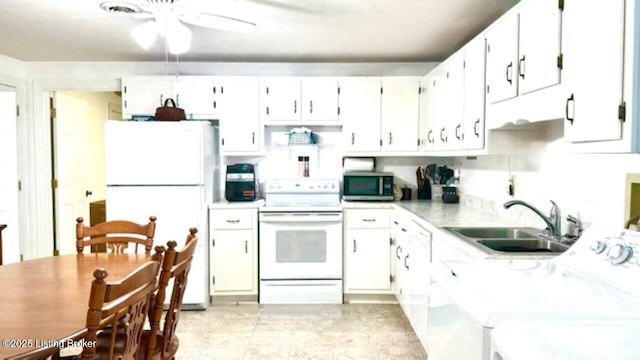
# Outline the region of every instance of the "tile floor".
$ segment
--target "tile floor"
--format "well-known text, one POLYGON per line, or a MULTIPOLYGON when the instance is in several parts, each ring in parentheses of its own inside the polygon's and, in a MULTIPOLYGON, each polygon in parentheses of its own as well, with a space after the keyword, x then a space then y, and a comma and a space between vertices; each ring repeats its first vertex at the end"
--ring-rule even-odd
POLYGON ((327 359, 427 359, 426 355, 402 310, 398 305, 388 304, 303 305, 285 305, 226 304, 212 306, 205 311, 182 311, 177 330, 180 343, 177 359, 327 359))

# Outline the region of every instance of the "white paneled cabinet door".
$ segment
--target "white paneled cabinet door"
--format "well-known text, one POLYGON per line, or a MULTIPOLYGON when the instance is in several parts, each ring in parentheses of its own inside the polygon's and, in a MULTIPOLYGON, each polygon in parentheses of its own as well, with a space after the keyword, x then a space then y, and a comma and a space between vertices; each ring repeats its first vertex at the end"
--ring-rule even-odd
POLYGON ((361 80, 349 79, 341 82, 340 87, 339 103, 340 109, 340 121, 343 125, 344 146, 347 152, 376 152, 380 150, 380 123, 381 99, 380 88, 381 84, 379 79, 361 80))
POLYGON ((464 49, 465 62, 464 77, 464 104, 463 108, 464 114, 464 123, 463 127, 464 133, 464 149, 480 149, 484 148, 485 132, 484 134, 485 121, 485 39, 480 36, 467 44, 464 49))
POLYGON ((496 22, 487 33, 487 55, 486 59, 487 63, 487 99, 488 103, 494 103, 515 97, 518 93, 518 14, 512 13, 505 16, 496 22))
POLYGON ((2 259, 0 257, 0 263, 5 264, 17 262, 20 260, 20 245, 18 214, 18 207, 17 144, 16 121, 16 94, 15 89, 5 87, 0 84, 0 205, 0 224, 8 226, 2 231, 3 245, 2 259))
POLYGON ((356 230, 348 230, 345 240, 345 262, 347 266, 345 270, 345 291, 357 290, 368 291, 378 291, 383 290, 388 292, 391 288, 390 272, 389 233, 380 229, 360 229, 356 230))
POLYGON ((221 101, 223 102, 220 122, 221 132, 221 150, 226 153, 243 152, 256 152, 260 150, 261 143, 259 113, 259 81, 255 78, 245 78, 241 79, 228 79, 224 81, 222 89, 224 88, 221 101))
POLYGON ((428 102, 428 88, 427 84, 429 80, 426 76, 420 80, 419 88, 420 86, 419 103, 419 122, 418 131, 419 151, 427 151, 432 149, 429 142, 427 140, 427 134, 429 127, 428 121, 433 119, 429 117, 428 112, 429 105, 428 102))
POLYGON ((411 255, 408 267, 410 288, 409 295, 410 299, 409 304, 410 309, 409 314, 409 319, 413 329, 425 349, 427 348, 428 318, 428 304, 429 288, 431 253, 431 233, 417 226, 412 235, 409 252, 411 255))
POLYGON ((382 150, 392 152, 416 152, 418 148, 419 92, 419 77, 408 77, 404 78, 382 78, 381 126, 381 130, 382 150))
POLYGON ((187 118, 202 119, 218 119, 220 115, 220 105, 219 96, 221 95, 222 89, 218 79, 206 76, 195 76, 191 77, 182 77, 175 86, 175 92, 180 95, 178 98, 180 105, 185 111, 187 118))
POLYGON ((435 75, 432 82, 433 86, 434 110, 433 108, 434 118, 433 122, 434 124, 433 132, 431 136, 434 150, 443 150, 447 149, 448 137, 447 126, 448 128, 447 115, 446 113, 448 100, 447 79, 445 75, 435 75))
POLYGON ((446 83, 447 95, 446 112, 444 120, 446 124, 447 137, 448 139, 446 148, 449 150, 457 150, 462 149, 464 132, 463 125, 464 87, 464 57, 462 51, 458 51, 447 60, 447 64, 445 68, 446 72, 446 83))
POLYGON ((162 106, 166 99, 171 97, 176 101, 176 105, 179 106, 179 97, 174 91, 174 79, 170 77, 154 77, 150 78, 126 78, 122 80, 122 84, 123 118, 127 119, 132 117, 132 115, 154 115, 157 107, 162 106))
POLYGON ((623 100, 623 68, 625 1, 619 0, 600 2, 573 0, 566 0, 563 15, 563 48, 564 66, 563 83, 566 83, 566 104, 565 139, 574 142, 579 142, 620 139, 622 135, 622 121, 619 117, 619 108, 623 100), (597 25, 593 22, 597 18, 597 25))
POLYGON ((338 121, 338 83, 336 79, 305 79, 302 83, 302 118, 306 121, 338 121))
POLYGON ((254 230, 214 230, 211 235, 212 236, 211 267, 212 271, 211 286, 214 292, 219 294, 227 292, 250 292, 254 291, 254 248, 254 230))
POLYGON ((283 78, 285 79, 271 79, 267 80, 263 83, 263 87, 261 91, 262 109, 262 115, 266 121, 291 121, 293 122, 301 120, 301 84, 299 79, 283 78))
POLYGON ((558 65, 558 57, 561 52, 561 10, 559 6, 559 0, 536 0, 525 3, 520 12, 519 36, 518 85, 520 95, 561 83, 560 82, 560 69, 558 65))

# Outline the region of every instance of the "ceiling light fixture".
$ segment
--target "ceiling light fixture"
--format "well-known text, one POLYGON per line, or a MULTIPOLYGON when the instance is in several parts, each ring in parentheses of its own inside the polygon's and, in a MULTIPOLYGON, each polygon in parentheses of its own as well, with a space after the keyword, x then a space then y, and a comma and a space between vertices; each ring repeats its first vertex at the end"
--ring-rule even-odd
POLYGON ((191 30, 175 17, 166 15, 168 16, 156 16, 154 19, 141 24, 131 29, 131 35, 139 46, 148 51, 154 43, 157 37, 166 38, 168 49, 171 54, 177 55, 185 53, 189 50, 192 36, 191 30))

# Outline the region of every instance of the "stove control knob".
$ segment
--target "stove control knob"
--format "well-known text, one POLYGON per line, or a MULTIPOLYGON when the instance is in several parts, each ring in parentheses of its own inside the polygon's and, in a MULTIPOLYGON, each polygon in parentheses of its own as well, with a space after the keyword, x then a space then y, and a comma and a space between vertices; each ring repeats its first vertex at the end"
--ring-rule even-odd
POLYGON ((607 257, 613 265, 620 265, 627 261, 627 260, 631 258, 633 251, 631 247, 620 244, 617 244, 610 249, 607 254, 607 257))
POLYGON ((590 249, 595 253, 598 254, 602 253, 605 249, 606 247, 606 243, 603 241, 595 241, 590 245, 590 249))

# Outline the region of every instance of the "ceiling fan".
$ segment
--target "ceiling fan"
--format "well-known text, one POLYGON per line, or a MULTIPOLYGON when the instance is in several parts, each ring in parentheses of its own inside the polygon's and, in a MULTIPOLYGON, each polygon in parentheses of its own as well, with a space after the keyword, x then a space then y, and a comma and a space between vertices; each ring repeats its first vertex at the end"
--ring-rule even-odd
POLYGON ((173 54, 181 54, 189 50, 191 38, 191 31, 185 24, 208 28, 235 32, 248 33, 256 28, 256 24, 252 22, 209 12, 201 6, 203 1, 187 0, 140 0, 136 1, 107 1, 100 4, 101 8, 108 13, 116 15, 129 15, 135 18, 148 20, 131 29, 131 35, 141 47, 148 51, 158 37, 166 39, 169 52, 173 54))

